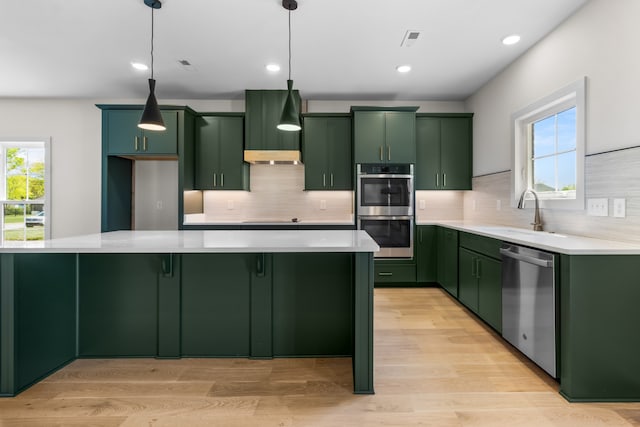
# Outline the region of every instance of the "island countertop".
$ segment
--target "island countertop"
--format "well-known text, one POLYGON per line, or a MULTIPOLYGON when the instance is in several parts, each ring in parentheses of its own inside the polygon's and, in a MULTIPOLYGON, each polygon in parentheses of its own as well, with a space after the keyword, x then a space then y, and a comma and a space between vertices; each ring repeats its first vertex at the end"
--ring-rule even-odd
POLYGON ((183 231, 169 230, 158 231, 117 231, 41 241, 16 243, 8 242, 0 248, 0 252, 9 253, 134 253, 220 253, 287 252, 377 252, 380 248, 366 232, 359 230, 187 230, 183 231))

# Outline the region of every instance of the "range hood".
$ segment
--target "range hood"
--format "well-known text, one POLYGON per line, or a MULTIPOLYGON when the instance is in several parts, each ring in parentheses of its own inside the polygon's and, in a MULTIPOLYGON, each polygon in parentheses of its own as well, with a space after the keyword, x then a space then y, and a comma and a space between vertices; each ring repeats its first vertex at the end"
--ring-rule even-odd
POLYGON ((251 164, 302 164, 300 151, 294 150, 244 150, 244 161, 251 164))
MULTIPOLYGON (((289 132, 277 129, 277 127, 288 92, 284 90, 245 90, 245 140, 244 161, 251 164, 302 164, 300 149, 300 131, 289 132)), ((294 91, 294 98, 300 107, 301 103, 298 91, 294 91)))

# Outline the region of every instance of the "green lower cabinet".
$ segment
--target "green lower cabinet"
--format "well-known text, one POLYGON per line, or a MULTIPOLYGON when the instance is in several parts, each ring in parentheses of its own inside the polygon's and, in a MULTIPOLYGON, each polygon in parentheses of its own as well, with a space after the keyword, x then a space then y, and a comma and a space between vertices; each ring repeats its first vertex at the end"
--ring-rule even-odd
POLYGON ((412 261, 405 262, 397 260, 376 260, 374 268, 374 281, 376 285, 380 284, 391 285, 393 284, 405 286, 416 286, 416 264, 412 261))
POLYGON ((249 353, 250 327, 250 297, 251 275, 250 265, 251 255, 237 254, 183 254, 182 259, 181 334, 181 347, 183 356, 238 356, 247 357, 249 353))
POLYGON ((448 292, 454 297, 458 298, 458 231, 442 227, 437 227, 437 282, 448 292))
POLYGON ((162 268, 162 259, 160 254, 79 254, 79 357, 132 356, 156 357, 158 349, 158 278, 162 268))
POLYGON ((353 254, 278 253, 273 255, 273 356, 345 356, 353 354, 352 344, 353 282, 353 254))
POLYGON ((571 401, 640 401, 640 371, 639 367, 640 337, 638 330, 640 323, 640 288, 639 284, 640 270, 640 257, 636 255, 610 255, 604 256, 590 255, 576 256, 562 255, 560 261, 559 325, 560 393, 571 401))
POLYGON ((459 301, 495 329, 501 332, 502 324, 502 308, 501 261, 496 260, 461 247, 459 251, 459 301))
POLYGON ((479 255, 478 274, 479 278, 478 287, 478 314, 482 319, 500 333, 502 329, 502 262, 480 255, 479 255))
POLYGON ((464 248, 460 248, 459 251, 458 299, 468 308, 476 314, 478 311, 478 279, 476 271, 478 267, 478 261, 477 254, 464 248))
POLYGON ((415 241, 416 251, 416 281, 419 283, 431 283, 437 281, 437 227, 432 225, 420 225, 416 227, 416 237, 415 241))
MULTIPOLYGON (((76 299, 75 278, 75 254, 3 254, 2 257, 13 257, 13 266, 2 264, 3 272, 13 269, 15 302, 14 308, 15 334, 16 339, 14 355, 16 363, 14 389, 18 391, 75 358, 76 299)), ((3 347, 8 343, 3 341, 3 347)))

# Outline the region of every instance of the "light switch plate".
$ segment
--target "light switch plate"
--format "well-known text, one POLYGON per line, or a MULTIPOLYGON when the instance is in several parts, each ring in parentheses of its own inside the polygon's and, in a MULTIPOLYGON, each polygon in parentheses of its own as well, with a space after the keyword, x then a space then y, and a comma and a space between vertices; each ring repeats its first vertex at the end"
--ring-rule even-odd
POLYGON ((327 200, 324 199, 320 200, 320 210, 326 210, 327 206, 326 208, 326 201, 327 200))
POLYGON ((621 218, 625 218, 626 216, 626 200, 623 198, 615 198, 617 199, 613 199, 613 217, 621 218))
POLYGON ((426 207, 426 203, 424 199, 420 199, 419 202, 419 208, 420 210, 424 210, 426 207))
POLYGON ((592 216, 608 216, 608 198, 597 198, 592 199, 587 199, 587 215, 592 216))

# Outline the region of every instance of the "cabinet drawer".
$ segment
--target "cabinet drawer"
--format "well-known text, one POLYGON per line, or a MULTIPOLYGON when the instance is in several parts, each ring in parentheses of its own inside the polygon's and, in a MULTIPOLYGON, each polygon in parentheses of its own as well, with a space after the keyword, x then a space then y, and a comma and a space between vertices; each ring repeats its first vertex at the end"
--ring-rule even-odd
POLYGON ((416 282, 416 268, 415 264, 376 264, 374 268, 375 273, 374 280, 377 283, 388 283, 411 282, 416 282))
POLYGON ((499 251, 501 245, 501 241, 495 239, 477 235, 464 232, 460 232, 459 243, 460 246, 488 256, 499 260, 501 257, 499 251))

